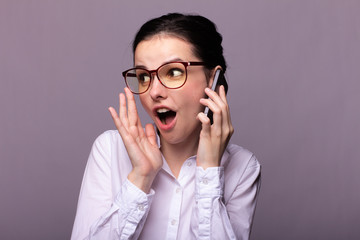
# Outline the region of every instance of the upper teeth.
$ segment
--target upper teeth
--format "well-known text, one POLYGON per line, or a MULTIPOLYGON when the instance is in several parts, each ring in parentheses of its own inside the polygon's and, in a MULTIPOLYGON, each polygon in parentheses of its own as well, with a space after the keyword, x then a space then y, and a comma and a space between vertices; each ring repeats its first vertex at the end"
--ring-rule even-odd
POLYGON ((160 113, 164 113, 170 111, 169 109, 164 108, 161 108, 157 109, 157 112, 160 113))

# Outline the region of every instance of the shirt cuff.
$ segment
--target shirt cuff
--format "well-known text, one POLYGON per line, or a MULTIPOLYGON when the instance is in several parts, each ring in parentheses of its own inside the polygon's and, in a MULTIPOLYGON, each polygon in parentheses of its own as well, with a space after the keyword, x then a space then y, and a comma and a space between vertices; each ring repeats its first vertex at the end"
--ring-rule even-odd
POLYGON ((205 170, 201 167, 197 167, 196 170, 196 180, 195 189, 196 199, 222 196, 223 195, 224 183, 224 168, 222 167, 210 167, 205 170))
POLYGON ((119 194, 117 196, 115 202, 118 206, 122 206, 119 208, 123 215, 126 215, 129 221, 139 222, 144 215, 149 209, 154 195, 155 193, 153 189, 151 189, 150 193, 146 194, 127 179, 126 179, 119 194))

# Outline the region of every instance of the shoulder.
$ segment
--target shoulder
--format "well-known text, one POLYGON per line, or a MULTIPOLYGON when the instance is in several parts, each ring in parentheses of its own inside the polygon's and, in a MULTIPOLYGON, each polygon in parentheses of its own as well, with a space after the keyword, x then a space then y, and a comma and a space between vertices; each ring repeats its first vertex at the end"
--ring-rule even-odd
POLYGON ((256 175, 260 170, 260 163, 252 152, 242 147, 235 144, 229 144, 224 153, 223 158, 221 164, 224 168, 224 170, 226 175, 236 177, 241 179, 246 171, 253 171, 256 175))
POLYGON ((117 130, 107 130, 98 136, 95 140, 93 144, 91 154, 96 156, 98 158, 100 157, 109 160, 115 151, 119 151, 119 150, 123 152, 125 149, 123 142, 120 135, 117 130))
POLYGON ((100 148, 105 150, 106 149, 110 150, 112 147, 116 146, 120 143, 122 143, 122 139, 121 139, 120 135, 117 130, 107 130, 98 136, 95 140, 93 146, 93 148, 100 148))
POLYGON ((253 154, 252 152, 241 146, 234 144, 229 144, 226 149, 225 151, 229 154, 230 157, 236 156, 244 158, 250 158, 253 154))
POLYGON ((88 161, 88 164, 93 164, 99 167, 104 168, 111 168, 112 174, 120 174, 128 172, 132 165, 121 137, 117 130, 107 130, 98 136, 94 142, 91 151, 88 161), (119 171, 121 168, 121 172, 117 173, 113 173, 119 171))
POLYGON ((229 144, 226 149, 224 153, 224 156, 222 160, 222 165, 226 166, 230 164, 232 165, 236 165, 239 167, 243 166, 247 166, 260 165, 255 156, 252 152, 242 147, 235 144, 229 144))
POLYGON ((100 143, 107 142, 107 143, 121 140, 121 138, 117 130, 108 130, 102 133, 96 138, 95 143, 100 143))

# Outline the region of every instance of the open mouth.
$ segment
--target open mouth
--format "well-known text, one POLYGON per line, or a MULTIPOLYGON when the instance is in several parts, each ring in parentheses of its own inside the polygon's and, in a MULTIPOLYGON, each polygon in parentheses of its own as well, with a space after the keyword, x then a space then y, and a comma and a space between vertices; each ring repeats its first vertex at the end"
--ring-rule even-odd
POLYGON ((159 119, 160 119, 161 123, 165 125, 169 124, 174 120, 176 116, 176 112, 166 108, 158 108, 156 112, 159 119))

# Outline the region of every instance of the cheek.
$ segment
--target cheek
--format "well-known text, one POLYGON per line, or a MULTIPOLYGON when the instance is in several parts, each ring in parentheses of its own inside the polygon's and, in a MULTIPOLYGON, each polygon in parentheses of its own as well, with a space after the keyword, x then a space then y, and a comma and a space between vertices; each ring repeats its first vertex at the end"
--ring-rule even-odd
POLYGON ((204 88, 205 90, 206 84, 202 84, 204 85, 189 86, 189 87, 188 91, 184 91, 184 92, 181 96, 183 101, 189 109, 190 110, 195 114, 199 113, 202 110, 203 106, 204 105, 200 104, 200 99, 205 97, 204 88))
POLYGON ((192 99, 190 100, 194 103, 198 104, 201 97, 202 98, 206 96, 204 90, 207 86, 207 82, 205 78, 199 81, 195 81, 191 83, 187 86, 187 98, 192 99))

